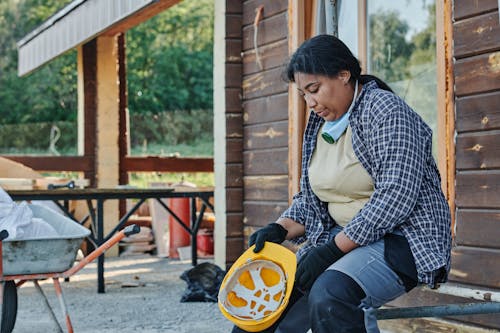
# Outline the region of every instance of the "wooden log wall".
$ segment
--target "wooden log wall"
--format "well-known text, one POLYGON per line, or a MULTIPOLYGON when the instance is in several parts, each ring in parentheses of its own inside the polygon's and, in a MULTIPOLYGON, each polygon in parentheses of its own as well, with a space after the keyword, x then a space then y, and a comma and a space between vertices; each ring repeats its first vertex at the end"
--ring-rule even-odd
MULTIPOLYGON (((453 253, 453 268, 450 278, 454 281, 494 288, 500 288, 500 228, 500 30, 497 0, 468 1, 454 1, 454 21, 453 25, 454 47, 454 61, 456 120, 456 228, 455 247, 453 253)), ((497 315, 496 327, 500 328, 500 317, 497 315)))
POLYGON ((226 47, 225 54, 225 113, 226 143, 225 162, 226 234, 225 260, 227 268, 240 256, 243 251, 243 164, 242 148, 243 144, 242 80, 242 14, 243 7, 241 1, 226 1, 225 6, 225 43, 226 47))
POLYGON ((287 14, 288 0, 248 0, 243 2, 242 38, 243 72, 243 173, 244 193, 243 200, 244 246, 246 247, 248 236, 258 228, 274 221, 288 206, 288 86, 281 78, 284 63, 288 56, 288 21, 287 14), (257 27, 257 44, 254 46, 254 23, 257 8, 263 6, 262 17, 257 27), (257 62, 256 51, 261 62, 261 68, 257 62))
MULTIPOLYGON (((498 6, 497 0, 453 0, 453 69, 455 85, 455 110, 456 116, 455 131, 455 168, 455 193, 456 219, 454 245, 452 252, 452 269, 450 273, 450 282, 476 288, 490 289, 498 291, 500 287, 500 110, 500 32, 498 6)), ((423 291, 418 288, 390 304, 398 306, 432 305, 451 303, 469 303, 469 299, 423 291)), ((486 328, 500 329, 500 316, 497 314, 458 316, 449 319, 486 328)), ((419 325, 426 325, 424 320, 417 320, 419 325)))

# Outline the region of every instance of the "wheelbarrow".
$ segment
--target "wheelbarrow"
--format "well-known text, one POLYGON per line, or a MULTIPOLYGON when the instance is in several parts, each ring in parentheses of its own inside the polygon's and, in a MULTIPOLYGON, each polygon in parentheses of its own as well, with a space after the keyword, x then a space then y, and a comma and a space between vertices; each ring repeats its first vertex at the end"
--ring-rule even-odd
POLYGON ((17 314, 17 288, 27 281, 33 281, 35 288, 42 294, 46 306, 51 317, 58 326, 59 332, 64 332, 38 282, 39 280, 52 279, 57 297, 62 309, 68 332, 72 333, 73 329, 69 315, 65 304, 61 286, 59 282, 60 278, 67 279, 101 255, 108 249, 125 237, 139 232, 140 228, 135 225, 131 225, 118 232, 111 238, 74 265, 77 252, 84 238, 90 234, 89 230, 72 220, 47 208, 37 205, 29 205, 35 217, 41 217, 55 228, 59 236, 55 238, 45 239, 35 239, 4 241, 8 236, 8 232, 4 230, 0 231, 0 307, 1 311, 0 324, 0 333, 11 333, 14 327, 17 314))

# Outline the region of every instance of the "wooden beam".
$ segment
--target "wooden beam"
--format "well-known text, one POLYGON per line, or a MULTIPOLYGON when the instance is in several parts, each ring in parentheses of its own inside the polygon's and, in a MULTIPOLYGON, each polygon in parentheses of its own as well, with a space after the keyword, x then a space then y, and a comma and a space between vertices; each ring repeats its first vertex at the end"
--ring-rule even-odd
POLYGON ((89 179, 91 188, 96 186, 95 157, 96 135, 97 96, 97 43, 95 39, 90 41, 82 46, 83 76, 83 106, 84 110, 83 119, 84 117, 83 134, 84 142, 83 153, 84 157, 90 159, 92 167, 84 173, 84 177, 89 179))
POLYGON ((25 165, 37 171, 68 171, 83 172, 86 174, 93 170, 93 160, 91 157, 81 156, 40 156, 18 155, 9 155, 4 157, 25 165))
MULTIPOLYGON (((299 191, 300 187, 299 185, 301 173, 301 158, 302 134, 305 124, 304 116, 305 112, 305 104, 303 100, 299 95, 297 90, 291 84, 288 89, 288 102, 289 118, 288 131, 289 139, 288 143, 289 149, 288 158, 289 202, 291 202, 293 195, 299 191)), ((289 0, 288 5, 288 18, 289 16, 288 26, 289 54, 293 53, 305 39, 304 4, 303 0, 289 0)))
POLYGON ((123 169, 129 172, 152 172, 156 171, 161 172, 214 172, 214 163, 213 158, 188 158, 166 157, 151 156, 145 157, 133 157, 129 156, 124 159, 123 169))
POLYGON ((126 67, 126 55, 125 34, 123 33, 118 36, 117 42, 118 44, 118 67, 119 89, 119 135, 118 139, 119 153, 119 184, 128 184, 128 174, 123 166, 125 158, 129 153, 129 121, 127 105, 128 106, 127 86, 126 67))
POLYGON ((101 35, 108 36, 113 36, 119 33, 125 32, 130 29, 147 20, 151 18, 161 12, 167 9, 180 2, 180 0, 159 0, 154 3, 148 6, 144 9, 130 16, 126 19, 119 22, 112 26, 101 35))

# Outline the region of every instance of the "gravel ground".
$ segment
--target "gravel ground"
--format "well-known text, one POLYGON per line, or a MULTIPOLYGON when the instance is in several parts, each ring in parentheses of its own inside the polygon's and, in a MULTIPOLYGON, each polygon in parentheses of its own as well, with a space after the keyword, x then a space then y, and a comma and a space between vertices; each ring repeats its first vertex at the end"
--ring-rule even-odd
MULTIPOLYGON (((130 257, 106 259, 105 268, 106 294, 97 294, 96 269, 95 261, 70 278, 70 282, 61 283, 67 307, 75 333, 89 333, 104 332, 109 333, 144 332, 189 333, 193 332, 210 333, 230 332, 232 324, 221 315, 216 303, 190 302, 181 304, 180 299, 187 286, 186 282, 180 279, 181 273, 192 267, 188 261, 172 260, 150 256, 136 256, 130 257)), ((18 305, 17 320, 13 333, 58 332, 58 328, 51 318, 48 311, 43 304, 43 298, 37 291, 31 281, 18 288, 18 305)), ((56 298, 52 282, 48 280, 40 284, 65 332, 66 330, 60 307, 56 298)))

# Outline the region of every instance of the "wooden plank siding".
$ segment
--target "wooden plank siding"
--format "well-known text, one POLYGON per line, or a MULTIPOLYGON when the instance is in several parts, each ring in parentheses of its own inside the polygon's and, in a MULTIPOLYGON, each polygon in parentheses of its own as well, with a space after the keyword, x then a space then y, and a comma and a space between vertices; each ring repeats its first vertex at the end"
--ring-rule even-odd
MULTIPOLYGON (((455 184, 456 230, 452 255, 451 282, 496 289, 500 288, 500 242, 500 162, 500 29, 498 21, 498 2, 491 0, 478 1, 468 0, 454 0, 453 45, 454 68, 456 120, 455 164, 456 168, 455 184)), ((497 329, 500 329, 500 321, 498 315, 457 316, 456 320, 497 329)), ((441 295, 437 298, 423 292, 418 292, 417 297, 433 304, 446 302, 449 297, 452 302, 463 303, 464 299, 441 295)), ((405 300, 398 301, 403 305, 405 300)))
POLYGON ((288 56, 287 16, 288 0, 248 0, 243 2, 242 52, 243 74, 242 88, 243 122, 243 173, 244 193, 243 202, 245 243, 247 236, 260 227, 274 221, 288 207, 288 85, 281 78, 284 63, 288 56), (260 5, 264 5, 262 18, 257 27, 257 48, 254 44, 254 22, 256 10, 260 5), (262 68, 256 61, 256 50, 258 53, 262 68))
POLYGON ((243 250, 243 136, 242 88, 242 82, 242 28, 243 7, 241 1, 226 1, 225 7, 225 42, 226 46, 225 53, 225 117, 226 139, 226 160, 225 175, 226 183, 225 187, 226 199, 226 266, 229 267, 241 254, 243 250))

